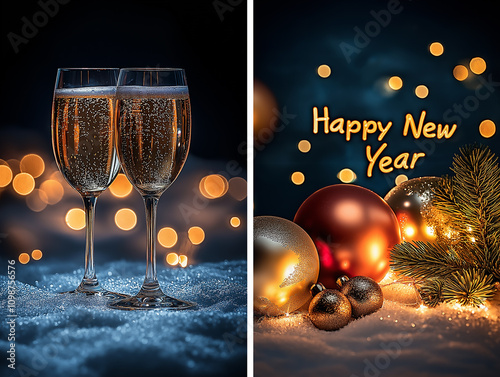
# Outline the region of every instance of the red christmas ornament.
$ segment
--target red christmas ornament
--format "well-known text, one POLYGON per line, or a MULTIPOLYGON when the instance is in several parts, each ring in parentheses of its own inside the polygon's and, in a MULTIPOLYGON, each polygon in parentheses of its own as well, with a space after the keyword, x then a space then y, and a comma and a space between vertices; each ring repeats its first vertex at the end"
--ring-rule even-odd
POLYGON ((390 207, 383 199, 373 192, 360 186, 345 184, 339 184, 326 187, 315 192, 304 201, 295 215, 294 222, 303 228, 312 238, 316 246, 320 260, 320 269, 319 280, 328 288, 335 288, 337 279, 346 274, 349 278, 356 276, 367 276, 378 282, 382 280, 389 269, 389 257, 391 246, 401 242, 400 228, 396 216, 390 207))

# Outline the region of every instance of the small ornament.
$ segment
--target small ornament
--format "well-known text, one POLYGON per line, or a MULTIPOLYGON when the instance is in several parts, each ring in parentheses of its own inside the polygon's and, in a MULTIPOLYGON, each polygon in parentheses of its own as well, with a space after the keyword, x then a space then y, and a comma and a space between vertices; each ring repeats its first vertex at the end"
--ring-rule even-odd
POLYGON ((327 288, 336 288, 336 279, 343 275, 351 277, 360 275, 368 276, 377 281, 381 281, 389 270, 389 255, 391 247, 401 241, 399 225, 394 213, 387 203, 375 193, 363 187, 347 184, 337 184, 320 189, 307 198, 297 211, 294 221, 308 233, 316 244, 320 260, 320 279, 327 288))
POLYGON ((340 291, 348 298, 352 308, 352 316, 356 318, 373 313, 382 307, 383 301, 383 295, 381 287, 371 278, 363 276, 357 276, 350 279, 346 276, 342 276, 337 283, 340 287, 340 291))
POLYGON ((319 259, 314 243, 305 231, 296 224, 288 220, 270 216, 254 217, 254 308, 257 313, 271 316, 275 316, 293 312, 308 302, 311 298, 310 288, 317 280, 319 272, 319 259))
POLYGON ((449 226, 447 219, 443 214, 439 213, 432 207, 433 189, 440 184, 443 178, 435 177, 423 177, 411 179, 401 183, 389 191, 389 193, 384 198, 395 213, 401 228, 402 241, 406 241, 443 242, 449 243, 453 240, 455 233, 449 226))
POLYGON ((351 305, 347 297, 337 290, 329 289, 325 289, 314 296, 309 306, 309 317, 314 325, 321 330, 331 331, 340 329, 349 323, 351 316, 351 305))

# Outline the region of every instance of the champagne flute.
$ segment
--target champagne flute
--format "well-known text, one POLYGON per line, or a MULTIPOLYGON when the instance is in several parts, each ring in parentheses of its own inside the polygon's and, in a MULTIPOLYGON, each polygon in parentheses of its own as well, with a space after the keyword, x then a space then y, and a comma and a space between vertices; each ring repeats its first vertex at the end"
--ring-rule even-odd
POLYGON ((125 295, 107 291, 100 286, 94 269, 94 215, 97 198, 114 181, 119 169, 119 163, 114 145, 114 118, 116 85, 119 69, 109 68, 71 68, 67 69, 58 69, 52 107, 52 143, 57 166, 66 180, 82 197, 85 209, 86 231, 85 269, 82 281, 76 290, 67 293, 83 293, 89 295, 102 295, 112 298, 129 297, 125 295))
POLYGON ((117 89, 116 130, 116 146, 121 164, 125 174, 135 188, 141 195, 145 204, 147 232, 146 275, 141 288, 137 295, 107 304, 112 308, 128 310, 149 309, 185 309, 194 307, 196 304, 171 297, 164 294, 159 285, 156 274, 156 209, 160 196, 175 180, 183 167, 189 151, 191 124, 191 115, 189 94, 184 70, 172 68, 132 68, 120 70, 117 89))

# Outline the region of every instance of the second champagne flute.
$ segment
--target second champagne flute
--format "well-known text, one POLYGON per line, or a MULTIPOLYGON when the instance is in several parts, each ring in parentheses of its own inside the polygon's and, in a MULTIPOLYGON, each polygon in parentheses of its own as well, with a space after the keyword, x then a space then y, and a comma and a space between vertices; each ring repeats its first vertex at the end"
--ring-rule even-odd
POLYGON ((123 170, 130 181, 143 198, 145 204, 147 228, 146 275, 142 287, 137 295, 127 299, 123 299, 109 304, 112 308, 128 310, 147 309, 187 309, 195 306, 196 304, 171 297, 164 294, 159 285, 156 274, 156 209, 160 196, 175 180, 180 172, 188 155, 190 141, 191 119, 190 100, 184 70, 172 68, 139 68, 120 70, 117 91, 116 128, 116 141, 118 153, 123 170))

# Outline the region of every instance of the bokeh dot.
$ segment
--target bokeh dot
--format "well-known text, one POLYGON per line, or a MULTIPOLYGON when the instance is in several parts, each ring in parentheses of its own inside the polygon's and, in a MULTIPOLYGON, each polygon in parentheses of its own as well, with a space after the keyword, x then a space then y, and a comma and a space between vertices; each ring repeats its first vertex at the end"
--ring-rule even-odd
POLYGON ((388 83, 389 87, 394 90, 398 90, 402 88, 403 84, 403 83, 402 79, 398 76, 393 76, 389 78, 388 83))
POLYGON ((27 264, 29 262, 30 258, 29 254, 27 253, 21 253, 18 258, 18 259, 21 264, 27 264))
POLYGON ((331 74, 331 69, 328 65, 324 64, 322 65, 321 65, 317 68, 317 72, 320 77, 325 78, 329 77, 331 74))
POLYGON ((74 230, 80 230, 84 228, 85 228, 85 213, 82 209, 78 208, 72 208, 67 212, 65 217, 65 221, 68 227, 74 230))
POLYGON ((305 153, 309 152, 311 149, 311 143, 307 140, 301 140, 298 144, 298 148, 300 152, 305 153))
POLYGON ((489 138, 493 136, 496 132, 496 126, 494 122, 492 120, 486 119, 481 122, 479 128, 480 134, 485 138, 489 138))
POLYGON ((31 253, 31 258, 34 260, 40 260, 42 258, 43 254, 41 250, 39 249, 34 249, 31 253))
POLYGON ((230 221, 230 225, 235 228, 239 227, 241 223, 241 221, 239 217, 233 216, 235 217, 231 217, 230 221))
POLYGON ((482 74, 486 69, 486 64, 485 60, 480 57, 476 57, 472 59, 471 60, 469 64, 470 70, 475 74, 482 74))
POLYGON ((192 226, 188 231, 188 237, 192 244, 194 245, 198 245, 200 244, 204 241, 205 237, 205 233, 203 229, 201 227, 197 226, 192 226))
POLYGON ((164 227, 159 230, 157 237, 158 241, 163 247, 168 248, 174 247, 178 240, 178 236, 176 231, 173 228, 169 227, 164 227))
POLYGON ((422 99, 427 97, 429 93, 429 92, 428 88, 424 85, 418 85, 415 89, 415 94, 417 97, 422 99))
POLYGON ((305 177, 303 173, 298 171, 297 171, 291 174, 291 181, 296 185, 302 185, 305 181, 305 177))
POLYGON ((444 50, 444 48, 442 44, 438 42, 434 42, 430 44, 429 48, 429 52, 434 56, 439 56, 443 54, 444 50))
POLYGON ((122 230, 128 231, 132 229, 136 226, 137 222, 137 217, 134 211, 128 208, 122 208, 116 212, 114 220, 117 227, 122 230))
POLYGON ((352 170, 348 168, 344 168, 339 172, 337 176, 341 182, 346 183, 350 183, 356 180, 357 176, 356 175, 352 170))
POLYGON ((453 70, 453 76, 459 81, 464 81, 468 76, 468 70, 465 66, 461 65, 457 65, 453 70))
POLYGON ((35 186, 35 182, 33 177, 29 173, 25 173, 21 172, 14 177, 12 183, 14 189, 19 195, 23 195, 24 196, 29 194, 34 190, 35 186))
POLYGON ((398 185, 408 180, 408 177, 406 175, 402 174, 398 175, 395 179, 395 184, 398 185))

